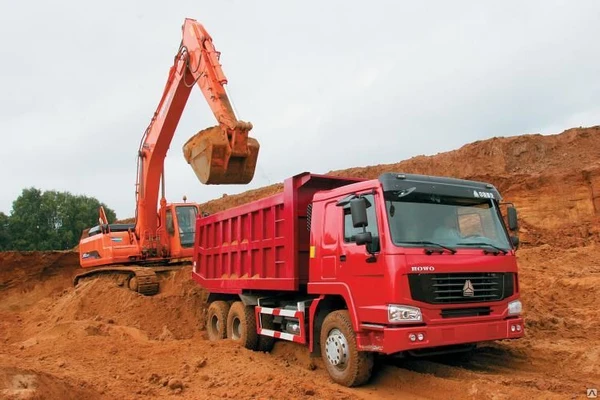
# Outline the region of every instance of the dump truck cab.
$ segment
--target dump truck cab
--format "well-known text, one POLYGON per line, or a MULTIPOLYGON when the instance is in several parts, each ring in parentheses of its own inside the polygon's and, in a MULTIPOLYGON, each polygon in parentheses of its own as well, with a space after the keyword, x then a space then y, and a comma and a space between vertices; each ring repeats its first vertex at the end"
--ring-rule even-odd
MULTIPOLYGON (((338 295, 343 297, 356 332, 359 350, 380 352, 387 354, 436 347, 471 344, 483 341, 523 336, 523 322, 518 315, 521 309, 518 290, 518 276, 515 255, 518 239, 510 235, 501 212, 501 197, 494 186, 486 183, 420 175, 386 173, 375 179, 316 193, 310 211, 310 257, 308 293, 338 295)), ((516 211, 509 204, 505 209, 512 228, 516 229, 516 211)))

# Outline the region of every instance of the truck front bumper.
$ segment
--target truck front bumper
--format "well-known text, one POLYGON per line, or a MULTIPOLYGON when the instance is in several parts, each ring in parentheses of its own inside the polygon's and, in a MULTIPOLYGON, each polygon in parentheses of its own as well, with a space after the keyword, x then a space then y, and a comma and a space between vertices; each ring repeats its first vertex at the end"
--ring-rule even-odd
POLYGON ((404 351, 453 345, 474 343, 506 339, 516 339, 524 336, 524 326, 522 318, 512 318, 507 320, 436 325, 430 325, 406 327, 387 327, 365 324, 361 326, 362 330, 357 336, 359 351, 373 351, 388 354, 392 354, 404 351))

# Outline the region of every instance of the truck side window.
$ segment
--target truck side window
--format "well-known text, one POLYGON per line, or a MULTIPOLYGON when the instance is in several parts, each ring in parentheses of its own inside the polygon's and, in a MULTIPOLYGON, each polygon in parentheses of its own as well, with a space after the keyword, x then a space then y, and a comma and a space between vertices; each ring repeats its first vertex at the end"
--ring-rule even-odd
MULTIPOLYGON (((367 209, 367 214, 368 224, 365 231, 371 232, 373 239, 373 247, 374 251, 379 251, 379 237, 374 196, 371 194, 362 196, 366 198, 371 205, 367 209)), ((362 232, 362 228, 354 228, 352 222, 352 217, 350 211, 350 205, 344 207, 344 242, 348 243, 350 242, 354 242, 356 233, 362 232)))

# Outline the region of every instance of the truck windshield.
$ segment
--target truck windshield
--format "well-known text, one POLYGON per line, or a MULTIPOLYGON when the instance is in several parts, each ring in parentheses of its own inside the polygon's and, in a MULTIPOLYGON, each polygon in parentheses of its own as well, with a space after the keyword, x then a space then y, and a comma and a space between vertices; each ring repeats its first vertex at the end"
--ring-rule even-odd
POLYGON ((194 243, 195 226, 195 222, 197 213, 197 208, 194 206, 176 206, 176 210, 177 220, 179 228, 180 242, 182 247, 192 247, 194 243))
POLYGON ((412 193, 403 196, 404 192, 385 192, 385 203, 393 242, 398 245, 407 246, 423 246, 423 242, 431 242, 454 248, 459 247, 489 247, 504 251, 511 249, 506 231, 503 226, 497 207, 492 199, 476 198, 460 198, 418 193, 412 193))

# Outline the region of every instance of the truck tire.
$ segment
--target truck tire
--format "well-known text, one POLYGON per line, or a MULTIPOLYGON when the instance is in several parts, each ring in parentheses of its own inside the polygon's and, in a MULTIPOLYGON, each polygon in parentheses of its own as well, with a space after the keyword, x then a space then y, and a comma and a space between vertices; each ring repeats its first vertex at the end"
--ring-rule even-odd
MULTIPOLYGON (((263 352, 269 352, 273 349, 275 341, 274 337, 262 335, 259 335, 258 338, 257 350, 263 352)), ((274 324, 273 319, 274 319, 272 315, 268 315, 262 314, 262 328, 267 329, 274 330, 274 324)))
POLYGON ((228 314, 230 307, 228 302, 219 300, 211 303, 207 311, 207 318, 206 327, 209 340, 214 341, 214 340, 225 339, 227 335, 227 329, 226 331, 228 314))
POLYGON ((326 316, 321 327, 320 338, 320 348, 323 361, 332 380, 341 385, 349 387, 362 385, 368 381, 371 376, 374 360, 373 353, 358 351, 356 340, 356 335, 353 329, 350 317, 347 310, 338 310, 332 312, 326 316))
POLYGON ((230 307, 227 320, 227 337, 239 343, 246 348, 252 350, 257 350, 258 336, 256 328, 256 320, 253 306, 246 306, 240 301, 236 301, 230 307))

